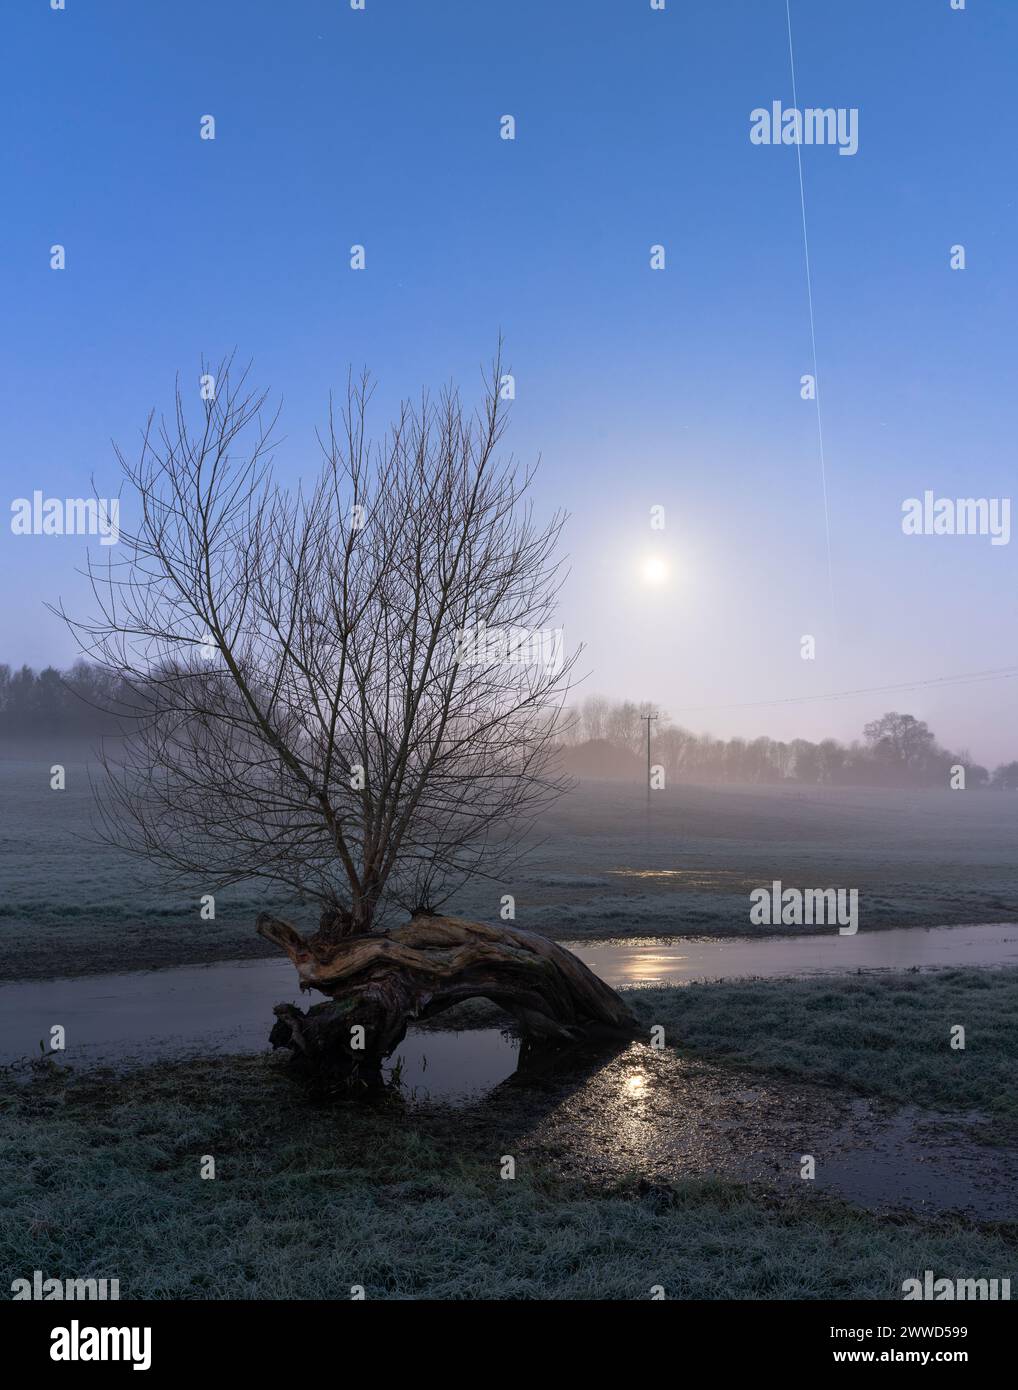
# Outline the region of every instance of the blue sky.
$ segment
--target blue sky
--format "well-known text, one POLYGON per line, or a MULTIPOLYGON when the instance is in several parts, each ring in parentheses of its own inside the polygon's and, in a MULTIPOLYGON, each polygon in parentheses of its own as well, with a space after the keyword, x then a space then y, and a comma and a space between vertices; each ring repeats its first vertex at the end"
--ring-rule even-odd
MULTIPOLYGON (((129 450, 148 409, 169 404, 175 375, 233 348, 285 402, 281 474, 292 479, 315 465, 314 427, 350 363, 378 377, 377 427, 397 396, 454 379, 470 393, 501 329, 518 386, 509 443, 523 459, 542 454, 539 506, 568 508, 572 571, 562 607, 568 642, 586 641, 587 689, 654 700, 691 727, 725 733, 850 737, 887 706, 910 709, 985 762, 1018 755, 1014 680, 824 704, 727 710, 726 706, 1015 665, 1015 549, 977 537, 903 537, 900 503, 912 495, 1010 497, 1015 476, 1016 120, 1013 100, 1018 14, 1014 0, 971 0, 963 13, 938 0, 791 0, 799 105, 859 108, 859 153, 802 148, 829 500, 834 601, 830 601, 815 408, 798 394, 812 361, 796 150, 749 143, 750 110, 792 100, 784 0, 668 0, 664 13, 639 0, 368 0, 362 13, 342 1, 68 0, 65 12, 28 0, 3 13, 4 184, 0 457, 6 499, 114 489, 113 438, 129 450), (647 551, 665 551, 672 579, 651 592, 635 577, 647 551), (664 536, 649 531, 650 506, 667 508, 664 536), (965 244, 967 270, 949 271, 948 250, 965 244), (351 244, 366 246, 367 270, 349 270, 351 244), (817 660, 799 659, 803 633, 817 636, 817 660), (67 269, 49 269, 51 244, 66 246, 67 269), (216 116, 216 141, 198 139, 202 115, 216 116), (667 269, 649 269, 649 247, 665 245, 667 269), (498 138, 504 113, 516 116, 516 141, 498 138)), ((81 538, 14 536, 2 528, 0 660, 62 663, 74 649, 42 601, 81 602, 81 538)))

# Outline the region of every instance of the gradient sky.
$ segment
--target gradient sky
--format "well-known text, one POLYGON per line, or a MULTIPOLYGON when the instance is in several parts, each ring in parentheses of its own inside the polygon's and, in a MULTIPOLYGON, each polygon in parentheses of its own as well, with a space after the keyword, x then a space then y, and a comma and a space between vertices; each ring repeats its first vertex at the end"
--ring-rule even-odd
MULTIPOLYGON (((3 313, 0 448, 5 504, 38 488, 55 497, 116 490, 111 437, 129 450, 150 407, 170 404, 174 377, 233 347, 286 402, 279 473, 290 480, 315 464, 314 428, 350 363, 378 377, 377 427, 397 396, 455 378, 469 395, 501 329, 518 386, 509 441, 521 458, 543 455, 538 504, 567 507, 571 573, 562 608, 568 644, 585 641, 586 690, 655 701, 690 728, 728 734, 851 738, 887 707, 925 716, 943 741, 989 764, 1018 755, 1017 680, 787 706, 758 702, 1016 666, 1016 539, 902 536, 901 501, 914 495, 1010 497, 1015 473, 1016 182, 1018 3, 974 0, 960 13, 943 0, 791 0, 799 105, 859 108, 859 153, 802 149, 831 525, 833 605, 829 590, 815 407, 798 396, 812 357, 796 149, 751 145, 749 111, 792 98, 784 0, 669 0, 663 14, 641 0, 371 0, 357 13, 343 0, 71 0, 55 14, 44 0, 23 0, 3 11, 3 313), (640 584, 637 567, 649 551, 667 552, 673 576, 657 591, 640 584), (950 272, 948 248, 964 242, 969 268, 950 272), (350 244, 365 244, 367 270, 349 270, 350 244), (66 245, 67 270, 49 269, 49 246, 66 245), (648 529, 653 504, 667 508, 664 536, 648 529), (667 270, 649 270, 651 244, 665 244, 667 270), (516 142, 498 138, 503 113, 517 118, 516 142), (816 661, 799 659, 803 633, 817 637, 816 661), (198 139, 204 113, 218 122, 215 142, 198 139)), ((79 537, 16 537, 2 527, 0 660, 66 663, 74 646, 42 601, 84 604, 79 537)))

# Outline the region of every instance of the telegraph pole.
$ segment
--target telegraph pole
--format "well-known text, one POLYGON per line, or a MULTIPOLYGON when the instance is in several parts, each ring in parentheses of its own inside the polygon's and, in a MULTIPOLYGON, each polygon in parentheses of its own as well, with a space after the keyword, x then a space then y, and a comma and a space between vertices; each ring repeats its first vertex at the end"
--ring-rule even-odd
POLYGON ((655 714, 645 715, 640 717, 647 721, 647 793, 648 809, 650 804, 651 780, 651 722, 659 717, 655 714))

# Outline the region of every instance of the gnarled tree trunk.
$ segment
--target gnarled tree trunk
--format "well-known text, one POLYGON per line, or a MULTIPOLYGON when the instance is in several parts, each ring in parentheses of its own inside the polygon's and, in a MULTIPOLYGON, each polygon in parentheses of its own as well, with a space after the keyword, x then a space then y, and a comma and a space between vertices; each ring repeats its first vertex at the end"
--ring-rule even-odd
POLYGON ((302 990, 318 989, 330 999, 303 1012, 290 1005, 278 1005, 270 1039, 275 1047, 291 1047, 301 1069, 320 1091, 330 1092, 357 1085, 373 1089, 383 1086, 382 1063, 404 1039, 410 1021, 431 1017, 468 998, 485 997, 517 1019, 526 1043, 568 1043, 601 1036, 632 1036, 637 1023, 620 997, 570 952, 538 934, 507 926, 495 927, 451 917, 417 914, 402 926, 387 932, 329 939, 320 933, 306 940, 290 925, 263 913, 257 921, 257 933, 285 950, 297 969, 302 990))

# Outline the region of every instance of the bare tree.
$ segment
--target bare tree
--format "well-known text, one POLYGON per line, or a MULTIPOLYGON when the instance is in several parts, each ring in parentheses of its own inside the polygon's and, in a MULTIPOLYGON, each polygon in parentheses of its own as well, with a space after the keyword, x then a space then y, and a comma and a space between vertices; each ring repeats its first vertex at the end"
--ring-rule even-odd
MULTIPOLYGON (((263 921, 258 930, 291 952, 305 982, 335 995, 344 985, 313 972, 335 962, 339 944, 377 929, 395 904, 423 923, 472 874, 505 875, 536 813, 564 788, 554 764, 556 734, 576 654, 565 656, 553 622, 562 569, 555 553, 564 517, 538 525, 525 496, 534 472, 497 453, 505 422, 497 358, 479 411, 467 413, 454 390, 402 405, 387 434, 373 446, 367 432, 369 379, 351 380, 338 418, 331 400, 318 475, 308 490, 286 491, 272 480, 271 451, 278 417, 228 359, 201 378, 215 383, 193 424, 179 381, 172 417, 148 420, 136 462, 117 452, 139 515, 113 558, 89 571, 99 616, 73 625, 84 650, 132 692, 128 737, 107 759, 101 823, 108 839, 210 889, 253 877, 266 879, 322 904, 319 932, 307 943, 285 924, 263 921)), ((459 981, 484 950, 474 941, 455 972, 459 981)), ((396 1012, 417 1009, 421 1001, 404 987, 396 1012)))

